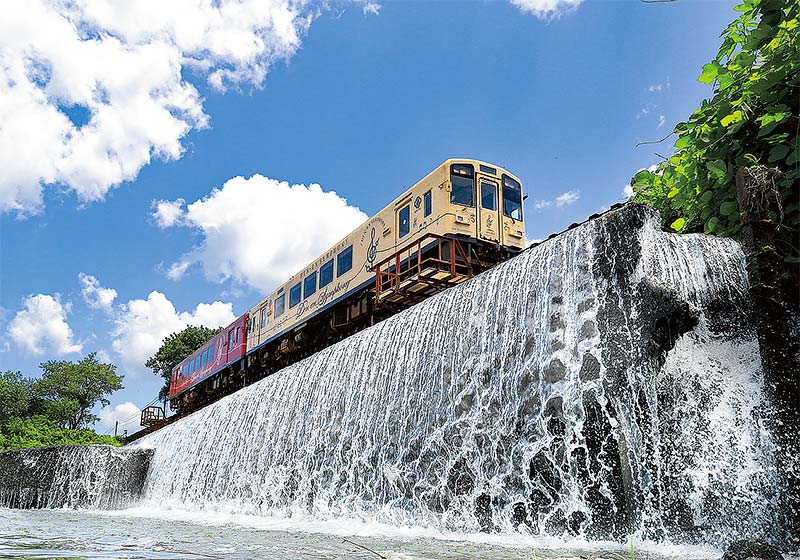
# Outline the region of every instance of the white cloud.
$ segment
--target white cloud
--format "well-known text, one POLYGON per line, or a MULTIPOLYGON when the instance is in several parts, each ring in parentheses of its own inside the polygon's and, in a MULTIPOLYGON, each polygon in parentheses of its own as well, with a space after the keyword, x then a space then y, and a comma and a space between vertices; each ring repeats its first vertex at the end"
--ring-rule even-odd
POLYGON ((653 110, 657 108, 657 105, 656 105, 652 103, 648 103, 643 107, 641 108, 639 113, 636 116, 637 119, 639 119, 646 116, 652 112, 653 110))
POLYGON ((663 127, 666 122, 666 119, 664 115, 659 115, 659 121, 657 127, 657 129, 663 127))
POLYGON ((103 407, 98 414, 101 424, 108 428, 113 430, 117 421, 119 421, 118 431, 118 435, 122 435, 123 431, 127 430, 130 433, 138 430, 140 426, 141 409, 132 402, 128 401, 112 407, 103 407))
POLYGON ((215 189, 206 197, 191 204, 183 211, 181 203, 155 202, 154 221, 195 228, 202 233, 202 242, 170 267, 168 275, 177 280, 193 265, 200 264, 209 280, 220 282, 230 279, 266 291, 288 278, 310 262, 331 245, 342 238, 367 219, 365 214, 332 191, 324 191, 317 183, 307 186, 300 184, 291 185, 259 175, 248 178, 238 177, 230 179, 219 189, 215 189), (169 203, 183 212, 164 221, 163 209, 169 203))
POLYGON ((67 315, 71 309, 69 304, 61 304, 59 294, 52 295, 39 294, 26 297, 22 303, 22 309, 18 311, 8 326, 7 332, 18 347, 40 356, 47 350, 59 355, 77 353, 82 350, 82 345, 73 340, 73 332, 66 320, 67 315))
POLYGON ((560 208, 570 205, 579 200, 580 196, 580 191, 567 191, 556 197, 555 202, 556 206, 560 208))
POLYGON ((108 351, 104 349, 101 349, 96 352, 96 357, 100 362, 105 363, 114 363, 108 351))
POLYGON ((100 285, 98 280, 93 276, 81 272, 78 277, 82 287, 82 295, 84 300, 90 308, 101 310, 108 314, 112 313, 113 303, 117 296, 117 291, 111 288, 105 288, 100 285))
POLYGON ((169 160, 180 158, 184 151, 183 139, 190 130, 207 127, 209 122, 199 91, 183 77, 189 72, 205 76, 211 86, 219 91, 244 86, 261 86, 272 63, 288 59, 296 52, 315 12, 307 0, 187 0, 119 2, 115 0, 52 2, 44 0, 11 0, 4 4, 0 27, 0 124, 0 210, 24 216, 42 211, 44 185, 57 184, 75 193, 81 202, 101 201, 112 187, 133 178, 154 157, 169 160))
POLYGON ((554 206, 561 208, 572 204, 580 199, 580 191, 576 190, 571 190, 558 195, 554 200, 535 200, 533 203, 533 207, 538 210, 543 209, 550 208, 554 206))
POLYGON ((375 15, 379 15, 381 7, 381 5, 370 1, 365 1, 362 7, 363 14, 375 15))
POLYGON ((648 91, 652 93, 659 93, 671 87, 670 79, 668 76, 665 81, 666 82, 660 83, 652 84, 648 86, 648 91))
POLYGON ((540 19, 548 21, 562 16, 574 10, 581 4, 583 0, 511 0, 512 4, 524 12, 529 13, 540 19))
POLYGON ((151 207, 153 211, 151 215, 153 220, 158 227, 165 228, 177 225, 184 212, 185 200, 180 198, 173 201, 159 200, 153 201, 151 207))
POLYGON ((201 303, 191 312, 177 312, 172 302, 162 293, 153 290, 146 299, 135 299, 122 306, 115 319, 115 325, 112 331, 112 347, 119 356, 125 368, 122 373, 138 374, 148 371, 144 366, 145 361, 157 351, 166 336, 182 330, 190 325, 211 327, 228 326, 235 318, 231 303, 216 301, 210 304, 201 303))

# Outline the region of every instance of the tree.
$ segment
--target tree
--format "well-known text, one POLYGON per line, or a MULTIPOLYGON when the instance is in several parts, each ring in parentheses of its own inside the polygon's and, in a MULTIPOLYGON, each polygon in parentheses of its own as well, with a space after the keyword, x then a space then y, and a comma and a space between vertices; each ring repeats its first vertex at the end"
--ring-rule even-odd
POLYGON ((113 392, 123 388, 122 381, 123 376, 116 374, 116 365, 98 362, 95 353, 90 353, 87 357, 78 362, 48 360, 40 365, 43 372, 42 378, 33 383, 33 392, 38 401, 37 405, 41 412, 59 425, 75 430, 94 423, 99 419, 90 412, 97 403, 107 407, 110 403, 107 397, 113 392))
POLYGON ((159 400, 163 400, 168 396, 171 382, 172 371, 178 364, 189 356, 199 347, 223 330, 222 327, 215 329, 204 327, 189 326, 182 331, 172 334, 165 338, 159 350, 146 361, 145 366, 153 370, 155 374, 159 375, 165 380, 164 385, 159 392, 159 400))
POLYGON ((24 417, 29 413, 33 399, 33 394, 32 381, 22 376, 21 372, 14 372, 8 371, 0 374, 0 423, 4 423, 13 418, 24 417))
POLYGON ((800 22, 798 15, 800 4, 795 0, 747 0, 733 9, 741 15, 722 32, 723 41, 715 59, 704 65, 698 81, 714 85, 713 98, 704 101, 688 120, 675 125, 675 153, 659 165, 655 172, 640 171, 630 180, 635 193, 634 199, 659 209, 666 223, 675 230, 738 237, 741 226, 734 176, 738 168, 760 164, 779 169, 780 173, 774 187, 774 196, 780 199, 783 214, 773 219, 779 226, 779 250, 788 264, 800 262, 797 234, 800 224, 800 203, 797 183, 800 178, 800 146, 798 142, 800 111, 800 22))

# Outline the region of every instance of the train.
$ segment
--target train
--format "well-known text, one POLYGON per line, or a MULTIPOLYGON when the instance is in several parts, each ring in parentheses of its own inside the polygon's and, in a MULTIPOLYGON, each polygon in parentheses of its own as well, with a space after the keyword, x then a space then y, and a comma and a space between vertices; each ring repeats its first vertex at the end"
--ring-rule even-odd
MULTIPOLYGON (((500 166, 474 159, 448 159, 274 290, 174 368, 169 391, 170 407, 178 418, 239 389, 449 287, 462 282, 525 249, 522 182, 518 177, 500 166)), ((143 410, 142 425, 154 429, 167 422, 165 411, 143 410)))

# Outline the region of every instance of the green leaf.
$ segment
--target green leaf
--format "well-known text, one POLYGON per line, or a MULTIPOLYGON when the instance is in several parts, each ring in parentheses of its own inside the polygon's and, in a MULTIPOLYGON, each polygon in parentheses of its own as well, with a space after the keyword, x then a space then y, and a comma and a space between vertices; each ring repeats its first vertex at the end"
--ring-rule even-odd
POLYGON ((719 66, 716 63, 704 64, 702 73, 696 80, 705 84, 709 84, 714 81, 718 74, 719 70, 719 66))
POLYGON ((673 187, 669 193, 667 195, 668 198, 670 199, 674 197, 679 193, 680 193, 680 189, 677 187, 673 187))
POLYGON ((773 163, 782 159, 789 153, 790 149, 787 145, 780 144, 775 146, 770 150, 768 158, 768 163, 773 163))
POLYGON ((633 177, 631 181, 633 183, 650 183, 652 175, 647 169, 642 169, 636 173, 633 177))
POLYGON ((675 148, 679 150, 687 148, 690 144, 692 140, 690 136, 680 136, 675 143, 675 148))
POLYGON ((673 230, 677 231, 681 231, 685 226, 687 221, 683 218, 679 218, 673 222, 670 226, 673 230))
POLYGON ((737 211, 738 207, 736 202, 729 201, 723 203, 720 207, 720 213, 725 216, 728 216, 732 214, 737 211))
POLYGON ((734 83, 734 75, 730 72, 726 72, 718 75, 719 89, 722 90, 726 89, 734 83))
POLYGON ((716 177, 721 178, 725 176, 727 172, 727 167, 724 161, 717 159, 710 162, 706 165, 707 169, 713 173, 716 177))
POLYGON ((733 124, 743 121, 743 114, 741 110, 737 110, 732 113, 724 117, 720 120, 720 124, 724 127, 728 127, 733 124))
POLYGON ((793 166, 800 161, 800 145, 798 145, 789 156, 786 161, 787 165, 793 166))

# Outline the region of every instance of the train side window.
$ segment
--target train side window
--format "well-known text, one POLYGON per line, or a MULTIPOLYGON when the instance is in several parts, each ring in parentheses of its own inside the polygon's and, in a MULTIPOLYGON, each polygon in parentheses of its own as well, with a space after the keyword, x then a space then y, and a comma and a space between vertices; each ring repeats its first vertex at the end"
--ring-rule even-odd
POLYGON ((230 351, 233 347, 234 343, 234 337, 235 333, 234 329, 229 330, 228 343, 228 347, 230 351))
POLYGON ((298 283, 290 289, 289 294, 289 307, 290 309, 299 304, 301 300, 301 283, 298 283))
POLYGON ((303 299, 307 298, 315 293, 317 288, 317 273, 315 270, 312 274, 305 278, 303 285, 303 299))
POLYGON ((275 299, 275 316, 276 318, 284 314, 285 310, 285 294, 282 294, 275 299))
POLYGON ((267 317, 267 307, 265 306, 261 311, 261 327, 262 329, 266 327, 267 317))
POLYGON ((432 212, 432 191, 428 190, 423 196, 424 202, 424 217, 429 216, 432 212))
POLYGON ((241 327, 237 327, 236 330, 236 334, 235 341, 238 343, 240 341, 241 337, 241 327))
POLYGON ((184 377, 185 378, 187 374, 187 366, 185 365, 183 366, 182 367, 182 377, 184 377))
POLYGON ((352 245, 351 245, 337 255, 337 277, 341 276, 347 272, 352 269, 352 245))
POLYGON ((332 282, 333 278, 333 260, 331 260, 321 266, 319 273, 319 287, 320 289, 332 282))
POLYGON ((503 198, 503 212, 504 216, 517 220, 522 220, 522 208, 521 187, 519 182, 503 174, 503 188, 502 192, 503 198))
POLYGON ((452 164, 450 176, 451 184, 451 188, 450 199, 451 203, 470 207, 474 207, 474 169, 472 165, 464 164, 452 164))
POLYGON ((410 205, 407 205, 401 209, 398 214, 398 233, 400 238, 404 237, 404 236, 409 234, 410 230, 410 205))
POLYGON ((481 181, 481 205, 483 209, 495 211, 497 210, 497 186, 493 183, 481 181))
POLYGON ((211 346, 208 351, 209 361, 213 361, 214 355, 214 346, 211 346))

